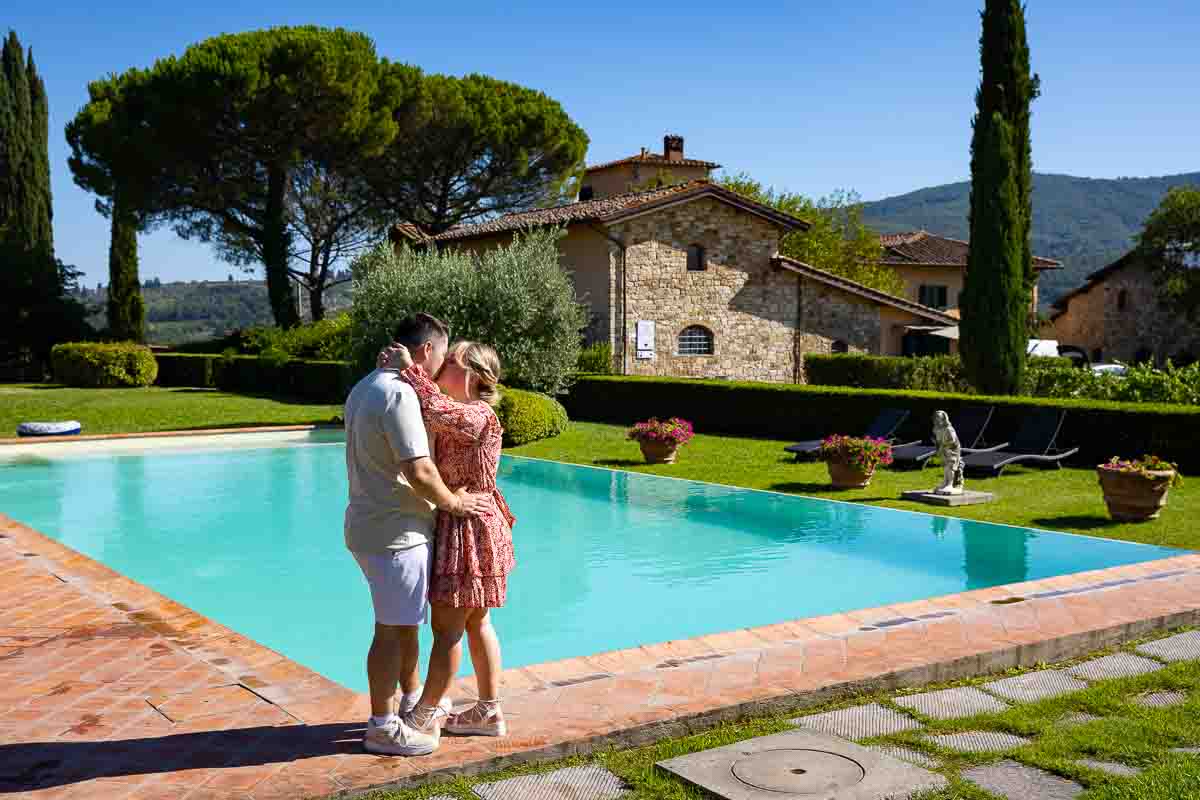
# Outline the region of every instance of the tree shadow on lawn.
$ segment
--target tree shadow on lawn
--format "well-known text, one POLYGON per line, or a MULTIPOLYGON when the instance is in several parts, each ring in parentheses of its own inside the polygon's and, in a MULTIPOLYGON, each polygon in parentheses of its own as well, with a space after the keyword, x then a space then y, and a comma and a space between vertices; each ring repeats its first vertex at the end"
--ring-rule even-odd
POLYGON ((624 468, 638 466, 644 466, 648 465, 645 460, 629 459, 597 459, 592 462, 594 465, 613 468, 624 468))
POLYGON ((1093 530, 1116 527, 1122 524, 1106 516, 1077 514, 1079 515, 1063 515, 1051 517, 1043 517, 1032 520, 1035 525, 1053 530, 1067 529, 1072 530, 1093 530))

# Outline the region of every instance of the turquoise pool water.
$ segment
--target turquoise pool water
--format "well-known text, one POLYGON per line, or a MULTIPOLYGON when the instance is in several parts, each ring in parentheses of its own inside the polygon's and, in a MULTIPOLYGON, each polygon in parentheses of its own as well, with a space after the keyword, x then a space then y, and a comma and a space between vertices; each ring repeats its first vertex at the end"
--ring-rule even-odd
MULTIPOLYGON (((509 606, 495 614, 508 667, 1039 578, 1169 557, 1175 550, 525 459, 505 457, 500 481, 516 515, 517 569, 511 580, 509 606)), ((62 542, 347 686, 365 691, 364 657, 372 626, 370 600, 361 575, 342 543, 341 523, 346 494, 343 445, 327 439, 258 449, 172 451, 0 461, 0 510, 62 542)))

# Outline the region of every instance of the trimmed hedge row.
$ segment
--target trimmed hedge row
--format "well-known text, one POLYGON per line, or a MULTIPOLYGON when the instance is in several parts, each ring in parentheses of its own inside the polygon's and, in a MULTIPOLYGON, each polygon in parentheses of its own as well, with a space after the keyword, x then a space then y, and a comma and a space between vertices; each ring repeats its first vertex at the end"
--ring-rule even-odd
POLYGON ((154 356, 147 346, 131 342, 105 343, 90 342, 56 344, 51 351, 52 370, 56 381, 68 386, 89 388, 110 387, 143 387, 154 383, 158 370, 154 356))
MULTIPOLYGON (((970 393, 970 386, 964 374, 961 359, 955 355, 911 357, 879 356, 860 354, 813 354, 805 356, 804 363, 808 383, 814 385, 882 389, 902 389, 970 393)), ((1026 377, 1027 388, 1031 390, 1037 387, 1037 376, 1046 371, 1073 368, 1073 363, 1069 358, 1055 357, 1031 357, 1026 377)))
POLYGON ((157 356, 160 367, 159 386, 213 387, 237 393, 285 395, 320 403, 343 403, 353 384, 350 363, 337 361, 280 360, 250 356, 228 356, 180 353, 167 353, 157 356))
POLYGON ((1094 465, 1117 455, 1130 458, 1150 452, 1180 464, 1184 472, 1200 470, 1200 407, 1017 397, 994 397, 915 391, 876 390, 818 386, 615 376, 580 376, 563 402, 572 419, 627 425, 654 416, 661 418, 679 415, 693 422, 698 432, 799 440, 819 438, 833 432, 860 433, 883 407, 902 407, 912 412, 900 435, 906 439, 929 439, 932 411, 940 409, 952 413, 963 406, 991 404, 997 408, 988 432, 989 441, 1010 440, 1028 409, 1036 407, 1064 408, 1068 413, 1059 441, 1061 446, 1079 446, 1082 450, 1072 461, 1082 465, 1094 465))

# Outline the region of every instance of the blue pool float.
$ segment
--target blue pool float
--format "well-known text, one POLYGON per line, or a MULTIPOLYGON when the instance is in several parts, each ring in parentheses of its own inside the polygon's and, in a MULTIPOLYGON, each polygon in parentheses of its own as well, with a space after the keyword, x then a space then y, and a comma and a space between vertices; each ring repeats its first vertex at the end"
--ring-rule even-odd
POLYGON ((81 434, 81 422, 73 421, 45 422, 27 422, 18 424, 17 433, 19 437, 61 436, 81 434))

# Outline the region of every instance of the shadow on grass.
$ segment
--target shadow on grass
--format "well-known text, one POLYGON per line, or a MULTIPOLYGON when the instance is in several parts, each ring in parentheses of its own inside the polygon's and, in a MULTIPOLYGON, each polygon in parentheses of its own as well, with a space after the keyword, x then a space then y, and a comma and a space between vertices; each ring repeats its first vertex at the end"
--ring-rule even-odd
POLYGON ((212 424, 181 427, 166 429, 170 431, 198 431, 228 429, 234 429, 271 428, 315 425, 317 431, 342 431, 344 426, 340 423, 331 423, 329 418, 303 421, 250 421, 224 422, 212 424))
POLYGON ((869 497, 854 497, 849 495, 856 490, 851 489, 843 490, 834 490, 829 482, 784 482, 769 485, 767 488, 773 491, 794 494, 819 495, 826 499, 843 499, 848 501, 866 503, 887 501, 897 499, 891 496, 869 497))
POLYGON ((1053 529, 1088 530, 1092 530, 1116 527, 1121 524, 1106 516, 1096 515, 1061 515, 1059 516, 1037 518, 1031 521, 1038 526, 1053 529))
POLYGON ((594 465, 613 468, 623 468, 639 466, 644 466, 648 463, 644 460, 630 459, 597 459, 592 462, 594 465))

